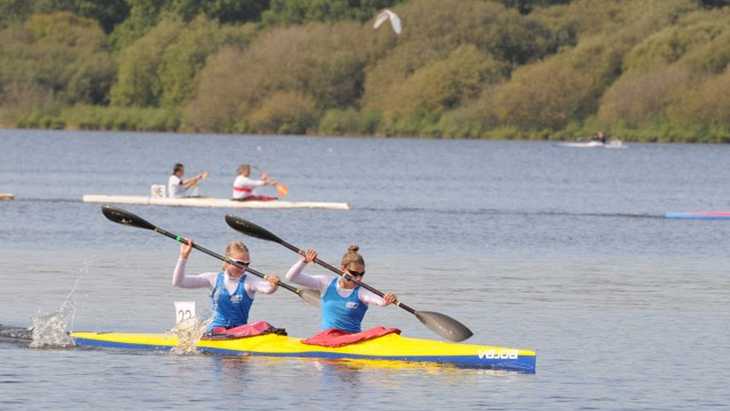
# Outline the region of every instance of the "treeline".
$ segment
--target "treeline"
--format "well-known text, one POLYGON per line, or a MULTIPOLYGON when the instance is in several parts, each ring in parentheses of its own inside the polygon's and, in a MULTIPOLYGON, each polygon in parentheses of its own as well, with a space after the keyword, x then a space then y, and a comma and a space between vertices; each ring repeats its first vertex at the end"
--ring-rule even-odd
POLYGON ((6 127, 346 135, 396 135, 453 138, 511 138, 557 139, 585 137, 600 129, 625 140, 656 141, 730 142, 730 6, 730 0, 110 0, 0 0, 0 125, 6 127), (397 36, 389 27, 371 28, 374 15, 388 6, 402 18, 403 33, 397 36))

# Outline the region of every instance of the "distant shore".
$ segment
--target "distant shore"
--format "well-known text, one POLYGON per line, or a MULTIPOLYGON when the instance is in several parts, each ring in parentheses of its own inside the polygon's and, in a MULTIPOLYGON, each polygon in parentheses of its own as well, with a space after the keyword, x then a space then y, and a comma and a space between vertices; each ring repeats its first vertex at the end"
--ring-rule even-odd
MULTIPOLYGON (((49 121, 44 124, 23 124, 24 127, 0 127, 6 130, 16 129, 25 130, 35 129, 46 130, 73 131, 128 132, 158 132, 162 133, 252 135, 266 136, 271 135, 301 135, 319 137, 375 138, 446 139, 475 140, 487 140, 498 141, 502 140, 519 141, 590 142, 595 132, 583 132, 572 130, 568 132, 552 132, 548 131, 532 132, 526 132, 513 129, 498 129, 486 132, 476 136, 403 135, 367 134, 342 132, 337 134, 321 132, 317 130, 309 130, 305 133, 276 133, 199 131, 172 129, 127 123, 110 128, 85 126, 81 127, 76 126, 66 127, 62 121, 49 121)), ((669 128, 658 130, 652 128, 636 130, 621 130, 616 134, 609 134, 609 141, 614 140, 626 143, 677 143, 700 144, 723 144, 730 143, 730 134, 726 134, 721 130, 713 134, 698 135, 669 128)))
POLYGON ((603 131, 613 138, 631 142, 729 143, 730 135, 730 2, 713 0, 417 0, 385 0, 374 2, 345 2, 340 0, 259 2, 183 2, 167 0, 157 2, 113 0, 82 8, 79 2, 20 2, 0 17, 0 124, 10 127, 77 130, 156 131, 279 135, 416 136, 420 138, 578 141, 603 131), (385 25, 374 29, 374 18, 385 8, 401 17, 402 31, 385 25))

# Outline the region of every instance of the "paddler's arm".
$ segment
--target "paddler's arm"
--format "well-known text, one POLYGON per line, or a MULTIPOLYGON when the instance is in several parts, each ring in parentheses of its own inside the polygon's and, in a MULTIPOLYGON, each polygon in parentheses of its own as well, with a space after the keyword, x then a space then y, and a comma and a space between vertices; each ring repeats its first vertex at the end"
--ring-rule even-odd
POLYGON ((264 181, 260 180, 256 180, 241 176, 237 176, 234 182, 233 186, 234 190, 239 189, 251 189, 257 187, 262 187, 268 184, 264 181))
POLYGON ((290 268, 286 275, 287 280, 311 289, 322 290, 329 284, 330 278, 319 276, 314 276, 308 275, 302 272, 306 265, 314 260, 317 255, 316 251, 312 249, 308 249, 305 253, 305 255, 290 268))
POLYGON ((189 188, 194 186, 199 182, 207 177, 208 173, 205 170, 204 172, 192 178, 182 181, 182 185, 186 188, 189 188))
POLYGON ((189 239, 185 239, 185 242, 181 244, 179 257, 175 269, 173 273, 172 282, 173 287, 188 288, 200 288, 211 287, 215 277, 216 273, 205 273, 194 276, 185 276, 185 266, 192 249, 192 241, 189 239))
POLYGON ((392 293, 386 293, 383 298, 380 297, 362 288, 360 288, 358 298, 359 296, 360 301, 368 305, 386 306, 397 302, 397 296, 392 293))
POLYGON ((263 172, 262 174, 261 172, 260 180, 263 184, 264 185, 273 185, 277 183, 277 181, 271 178, 267 173, 263 172))
POLYGON ((260 180, 248 179, 246 183, 246 184, 250 186, 261 187, 266 185, 269 183, 265 180, 260 180))
POLYGON ((278 276, 270 274, 271 275, 266 275, 264 280, 256 277, 248 276, 246 278, 246 284, 245 282, 246 289, 250 297, 253 293, 272 294, 277 291, 280 280, 278 276))

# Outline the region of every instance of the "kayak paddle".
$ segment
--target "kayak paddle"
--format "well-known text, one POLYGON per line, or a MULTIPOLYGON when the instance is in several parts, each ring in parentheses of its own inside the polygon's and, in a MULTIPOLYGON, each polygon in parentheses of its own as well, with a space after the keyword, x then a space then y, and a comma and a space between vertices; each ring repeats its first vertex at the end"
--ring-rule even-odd
MULTIPOLYGON (((273 180, 273 184, 272 184, 276 190, 279 198, 283 198, 287 196, 288 192, 288 187, 284 184, 275 180, 273 180)), ((258 171, 262 174, 267 175, 267 173, 256 166, 252 166, 253 169, 258 171)))
MULTIPOLYGON (((414 315, 420 322, 433 331, 443 337, 449 340, 459 342, 467 339, 473 335, 472 331, 458 321, 446 315, 437 312, 425 311, 418 311, 411 307, 400 302, 396 302, 395 305, 414 315)), ((243 234, 253 237, 277 243, 301 255, 305 255, 303 251, 297 247, 283 240, 264 228, 241 218, 230 215, 226 215, 225 219, 228 225, 235 230, 243 234)), ((384 293, 361 281, 357 281, 345 272, 317 258, 315 262, 325 268, 348 280, 352 281, 379 296, 383 297, 384 293)))
MULTIPOLYGON (((120 224, 154 231, 182 243, 185 240, 179 236, 169 232, 152 224, 144 219, 132 213, 122 209, 104 205, 102 208, 102 212, 105 217, 111 221, 120 224)), ((320 296, 319 291, 308 289, 300 289, 284 283, 280 281, 279 286, 298 295, 303 300, 307 303, 315 306, 319 306, 320 296)), ((243 269, 252 274, 263 279, 266 278, 264 274, 249 267, 244 266, 234 261, 226 256, 221 255, 192 242, 192 247, 202 252, 220 260, 243 269)))
POLYGON ((285 197, 288 193, 288 187, 282 183, 278 182, 277 181, 274 185, 278 195, 280 199, 281 198, 285 197))

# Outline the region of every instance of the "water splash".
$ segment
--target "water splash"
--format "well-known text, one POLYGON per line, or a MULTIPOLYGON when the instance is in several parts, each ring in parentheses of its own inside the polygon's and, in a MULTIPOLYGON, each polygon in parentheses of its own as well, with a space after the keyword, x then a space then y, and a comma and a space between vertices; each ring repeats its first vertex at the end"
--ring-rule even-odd
POLYGON ((69 336, 68 328, 72 326, 75 317, 76 309, 73 296, 79 284, 83 274, 88 272, 92 261, 88 259, 80 270, 71 290, 57 311, 49 313, 39 313, 32 317, 32 340, 29 346, 36 349, 49 348, 66 348, 74 346, 73 339, 69 336))
POLYGON ((66 348, 74 345, 73 341, 67 331, 67 327, 73 320, 75 313, 75 306, 72 299, 68 298, 61 306, 58 311, 50 313, 40 313, 32 318, 32 340, 30 344, 30 348, 66 348))
POLYGON ((202 320, 196 317, 194 317, 180 322, 173 328, 169 331, 177 337, 177 344, 170 352, 177 355, 184 355, 197 353, 196 345, 205 333, 212 319, 202 320))

